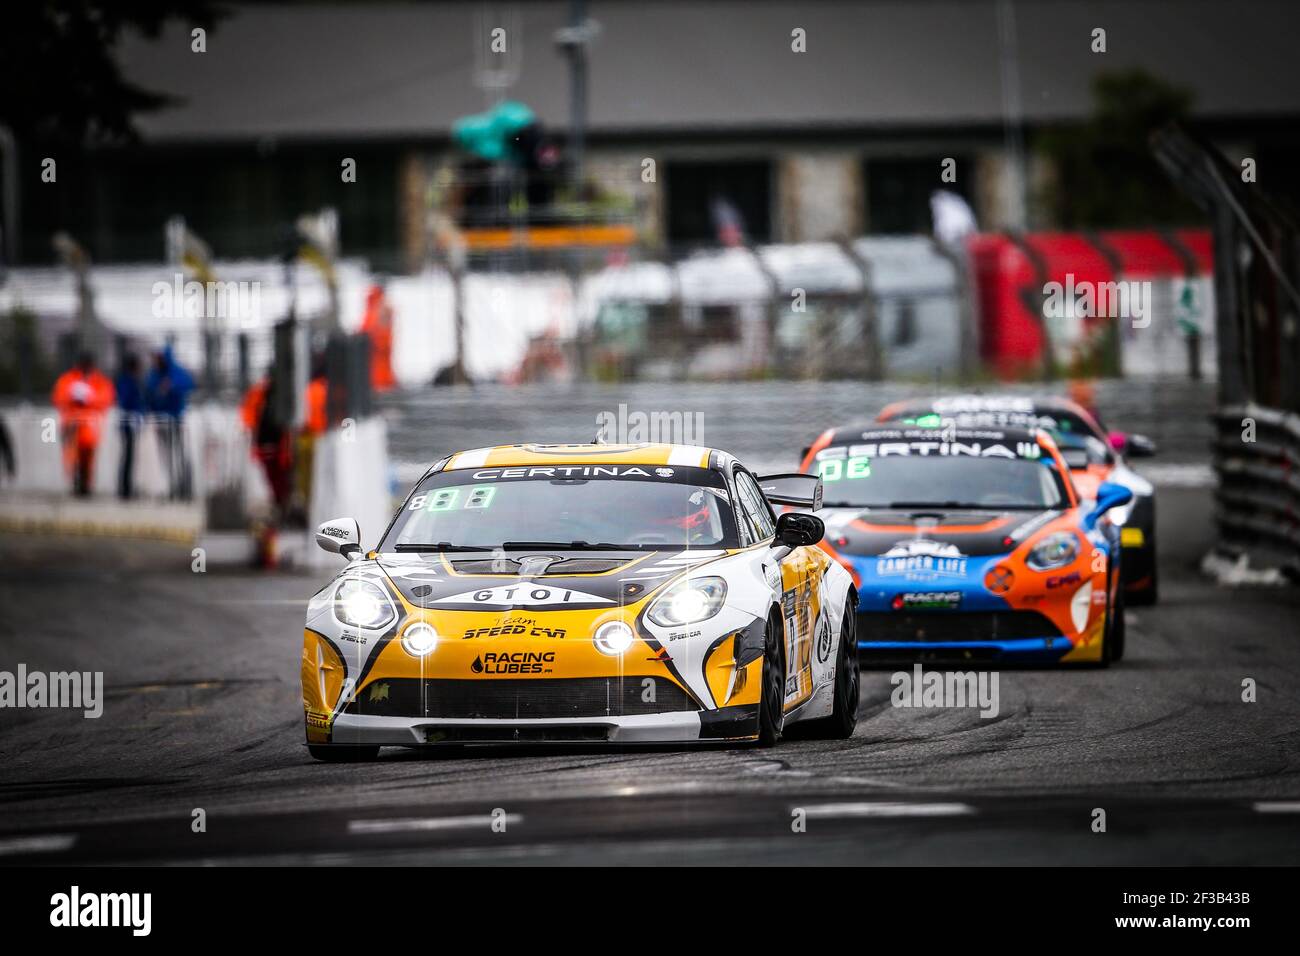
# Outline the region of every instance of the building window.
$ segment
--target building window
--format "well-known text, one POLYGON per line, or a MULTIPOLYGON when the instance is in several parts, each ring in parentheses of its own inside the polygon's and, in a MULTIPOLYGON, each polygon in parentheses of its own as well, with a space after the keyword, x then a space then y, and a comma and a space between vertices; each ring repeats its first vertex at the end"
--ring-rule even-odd
POLYGON ((869 232, 879 234, 929 234, 932 230, 930 195, 941 188, 969 199, 975 170, 974 160, 956 155, 956 183, 946 183, 941 180, 943 156, 918 158, 868 159, 865 165, 866 222, 869 232))
POLYGON ((670 245, 715 244, 738 233, 750 241, 764 242, 771 241, 772 163, 765 160, 731 162, 668 161, 663 168, 666 196, 667 235, 670 245))

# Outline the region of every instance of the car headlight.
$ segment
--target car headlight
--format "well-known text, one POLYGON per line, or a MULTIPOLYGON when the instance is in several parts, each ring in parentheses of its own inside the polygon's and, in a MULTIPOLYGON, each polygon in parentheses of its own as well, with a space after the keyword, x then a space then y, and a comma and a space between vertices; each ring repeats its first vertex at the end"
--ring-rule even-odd
POLYGON ((721 577, 709 576, 696 578, 685 578, 672 585, 652 603, 646 613, 647 619, 661 627, 676 627, 705 620, 717 614, 725 601, 727 590, 725 581, 721 577))
POLYGON ((625 623, 621 621, 610 621, 600 626, 593 636, 593 642, 599 651, 610 656, 619 656, 632 646, 635 636, 633 630, 625 623))
POLYGON ((1058 532, 1047 536, 1037 543, 1029 552, 1026 562, 1031 569, 1040 571, 1058 568, 1069 564, 1074 561, 1078 554, 1078 541, 1074 534, 1067 532, 1058 532))
POLYGON ((424 622, 418 622, 408 626, 402 636, 401 643, 405 650, 414 657, 424 657, 435 649, 439 640, 439 635, 432 626, 424 622))
POLYGON ((384 590, 372 582, 351 578, 343 581, 334 592, 334 613, 339 622, 349 626, 370 630, 384 628, 396 620, 396 612, 384 590))

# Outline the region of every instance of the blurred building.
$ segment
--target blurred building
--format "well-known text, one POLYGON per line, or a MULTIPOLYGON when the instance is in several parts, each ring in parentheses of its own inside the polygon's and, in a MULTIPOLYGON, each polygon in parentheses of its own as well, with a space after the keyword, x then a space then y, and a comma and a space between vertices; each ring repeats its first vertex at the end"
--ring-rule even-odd
MULTIPOLYGON (((650 249, 677 252, 732 230, 755 242, 807 242, 872 233, 929 232, 929 194, 941 186, 967 198, 982 229, 1053 226, 1033 196, 1055 173, 1023 145, 1037 130, 1067 129, 1090 115, 1092 80, 1100 73, 1137 67, 1192 93, 1192 114, 1202 129, 1237 153, 1257 158, 1261 177, 1279 177, 1300 159, 1295 49, 1296 6, 1285 0, 1238 3, 1117 0, 1089 4, 1048 0, 892 0, 699 4, 674 0, 597 0, 586 5, 600 29, 590 47, 586 173, 609 195, 633 205, 638 233, 650 249), (954 183, 940 180, 943 160, 956 159, 954 183), (1095 29, 1105 29, 1106 53, 1093 52, 1095 29), (647 158, 655 161, 655 183, 642 181, 647 158)), ((236 6, 195 54, 187 27, 176 22, 157 39, 130 38, 117 52, 130 80, 177 97, 176 105, 138 117, 142 144, 63 158, 58 189, 22 190, 23 261, 46 261, 52 231, 70 229, 100 262, 156 260, 161 252, 161 223, 178 212, 225 257, 263 257, 278 252, 287 223, 303 211, 331 205, 339 210, 344 251, 387 270, 412 269, 428 255, 428 205, 434 174, 452 152, 451 124, 505 96, 526 102, 563 145, 570 115, 568 63, 554 40, 571 15, 568 3, 345 3, 236 6), (506 30, 504 54, 486 49, 495 24, 506 30), (343 159, 356 160, 356 182, 341 182, 343 159)))

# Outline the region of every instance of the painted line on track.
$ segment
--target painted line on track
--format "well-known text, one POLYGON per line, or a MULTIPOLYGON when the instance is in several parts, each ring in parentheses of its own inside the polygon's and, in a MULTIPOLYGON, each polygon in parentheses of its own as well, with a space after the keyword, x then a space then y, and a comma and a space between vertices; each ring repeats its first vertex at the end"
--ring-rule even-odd
POLYGON ((489 828, 498 821, 508 826, 521 824, 523 820, 522 814, 507 814, 497 817, 490 814, 445 817, 351 820, 348 824, 348 834, 357 835, 442 831, 447 830, 489 828))
POLYGON ((975 815, 976 809, 968 804, 951 802, 902 802, 872 801, 868 802, 850 802, 819 804, 792 809, 802 809, 807 819, 888 818, 952 817, 975 815))
POLYGON ((1300 814, 1300 801, 1257 801, 1251 807, 1256 813, 1267 814, 1300 814))
POLYGON ((0 856, 61 852, 69 850, 75 845, 77 838, 75 834, 44 834, 38 835, 0 839, 0 856))

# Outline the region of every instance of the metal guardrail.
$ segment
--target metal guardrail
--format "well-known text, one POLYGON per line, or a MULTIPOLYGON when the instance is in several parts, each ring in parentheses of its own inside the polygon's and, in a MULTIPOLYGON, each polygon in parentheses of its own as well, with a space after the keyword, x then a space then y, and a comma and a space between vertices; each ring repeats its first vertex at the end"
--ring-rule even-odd
POLYGON ((1215 414, 1214 467, 1219 480, 1215 495, 1215 519, 1222 545, 1257 555, 1264 564, 1278 564, 1300 579, 1300 414, 1248 403, 1220 408, 1215 414))
POLYGON ((1219 550, 1236 551, 1245 563, 1272 566, 1300 582, 1300 339, 1296 333, 1300 296, 1300 214, 1286 201, 1272 196, 1241 175, 1241 170, 1214 147, 1176 127, 1166 127, 1151 136, 1154 155, 1181 190, 1210 215, 1214 232, 1218 400, 1215 424, 1214 464, 1219 483, 1214 500, 1219 550))

